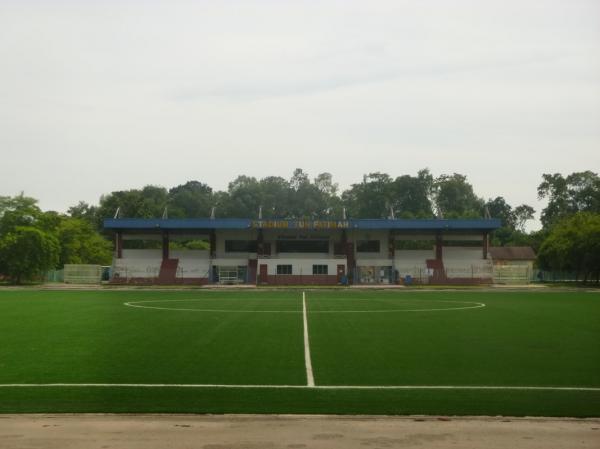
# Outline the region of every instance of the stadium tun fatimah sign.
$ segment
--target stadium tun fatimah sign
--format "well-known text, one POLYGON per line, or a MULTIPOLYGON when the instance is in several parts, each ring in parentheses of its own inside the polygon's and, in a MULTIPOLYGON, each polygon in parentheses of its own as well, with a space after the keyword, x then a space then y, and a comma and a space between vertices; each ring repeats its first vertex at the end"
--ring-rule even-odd
POLYGON ((251 223, 251 228, 266 229, 349 229, 349 222, 346 220, 253 220, 251 223))

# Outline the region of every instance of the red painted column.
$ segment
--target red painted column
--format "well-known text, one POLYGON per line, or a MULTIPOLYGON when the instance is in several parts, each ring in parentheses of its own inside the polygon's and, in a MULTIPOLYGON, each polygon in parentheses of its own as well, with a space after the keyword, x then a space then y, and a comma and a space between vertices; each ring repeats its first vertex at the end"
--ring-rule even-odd
POLYGON ((169 259, 169 236, 168 231, 163 231, 162 238, 162 259, 165 260, 169 259))
POLYGON ((122 258, 123 242, 122 235, 121 231, 117 231, 116 234, 116 254, 118 259, 122 258))

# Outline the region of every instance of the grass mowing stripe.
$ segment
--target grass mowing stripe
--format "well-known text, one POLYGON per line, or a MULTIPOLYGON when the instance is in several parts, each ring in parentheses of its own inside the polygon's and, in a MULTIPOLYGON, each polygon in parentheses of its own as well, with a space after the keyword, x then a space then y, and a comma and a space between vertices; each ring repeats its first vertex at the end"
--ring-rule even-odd
POLYGON ((320 384, 308 387, 304 354, 304 322, 292 313, 305 314, 298 301, 301 290, 248 292, 210 291, 168 292, 149 291, 110 291, 62 292, 0 290, 0 413, 49 412, 332 413, 570 416, 600 416, 600 301, 597 296, 578 292, 464 292, 362 291, 313 291, 305 315, 310 315, 310 356, 320 384), (452 313, 368 313, 385 309, 418 309, 476 305, 486 303, 486 307, 452 313), (152 307, 221 309, 230 313, 173 312, 124 307, 123 302, 133 303, 153 300, 152 307), (336 309, 366 311, 362 313, 317 313, 336 309), (267 310, 279 313, 254 313, 267 310))
POLYGON ((573 391, 439 390, 335 390, 304 387, 288 389, 198 388, 14 388, 1 391, 0 416, 4 413, 185 413, 239 413, 332 414, 389 414, 466 415, 549 416, 595 417, 600 416, 600 392, 573 391))
POLYGON ((306 367, 307 383, 307 387, 314 387, 315 384, 312 365, 310 353, 309 339, 308 328, 307 316, 306 301, 306 296, 304 291, 303 294, 303 316, 304 338, 305 366, 306 367))
POLYGON ((587 391, 600 392, 600 387, 564 387, 542 386, 487 386, 465 385, 458 386, 448 385, 385 385, 381 386, 369 385, 359 385, 355 386, 347 385, 259 385, 205 384, 153 384, 119 383, 42 383, 40 384, 0 384, 0 388, 42 388, 46 387, 89 388, 204 388, 231 389, 310 389, 333 390, 521 390, 544 391, 587 391))

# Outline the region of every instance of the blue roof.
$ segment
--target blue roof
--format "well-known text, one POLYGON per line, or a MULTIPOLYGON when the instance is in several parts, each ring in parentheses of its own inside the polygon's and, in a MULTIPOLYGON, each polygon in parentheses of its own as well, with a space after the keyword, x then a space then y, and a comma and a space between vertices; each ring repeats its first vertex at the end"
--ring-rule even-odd
POLYGON ((418 231, 427 230, 493 230, 501 227, 501 219, 361 219, 339 220, 289 220, 267 219, 263 220, 220 218, 155 219, 124 218, 120 219, 104 219, 104 229, 121 230, 196 230, 219 229, 292 229, 317 230, 332 229, 389 229, 418 231))
POLYGON ((492 230, 501 227, 501 219, 358 219, 349 221, 352 223, 351 227, 361 229, 389 229, 412 230, 492 230))

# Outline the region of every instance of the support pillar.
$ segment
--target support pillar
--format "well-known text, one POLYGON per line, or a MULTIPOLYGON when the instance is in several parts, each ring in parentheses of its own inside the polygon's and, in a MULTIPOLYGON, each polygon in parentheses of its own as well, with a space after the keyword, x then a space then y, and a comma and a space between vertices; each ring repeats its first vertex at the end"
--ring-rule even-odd
POLYGON ((215 266, 213 264, 213 260, 216 255, 216 233, 214 229, 211 229, 209 233, 209 272, 208 276, 210 284, 217 282, 217 277, 218 277, 215 266))
POLYGON ((347 235, 345 229, 343 232, 342 238, 344 242, 344 251, 346 255, 347 267, 347 275, 349 284, 355 284, 359 282, 355 279, 356 273, 356 262, 354 248, 354 243, 348 241, 347 235))
POLYGON ((395 236, 392 230, 391 232, 390 230, 388 240, 388 258, 391 259, 391 277, 390 282, 393 284, 397 283, 398 281, 396 274, 395 257, 395 236))
POLYGON ((123 245, 123 241, 122 232, 117 230, 116 235, 116 240, 115 244, 116 248, 116 257, 119 259, 123 258, 122 257, 123 245))
POLYGON ((209 236, 210 246, 210 257, 213 258, 216 256, 216 233, 215 229, 211 229, 210 232, 209 236))
POLYGON ((169 236, 168 231, 163 231, 162 236, 162 259, 164 260, 168 260, 169 258, 169 236))
POLYGON ((442 236, 440 233, 436 234, 435 247, 435 256, 436 260, 442 260, 443 254, 442 252, 443 240, 442 236))
POLYGON ((264 236, 263 231, 262 229, 258 229, 257 240, 257 255, 259 258, 264 255, 264 236))
POLYGON ((489 234, 486 232, 484 232, 483 235, 483 259, 487 259, 488 255, 489 241, 489 234))

